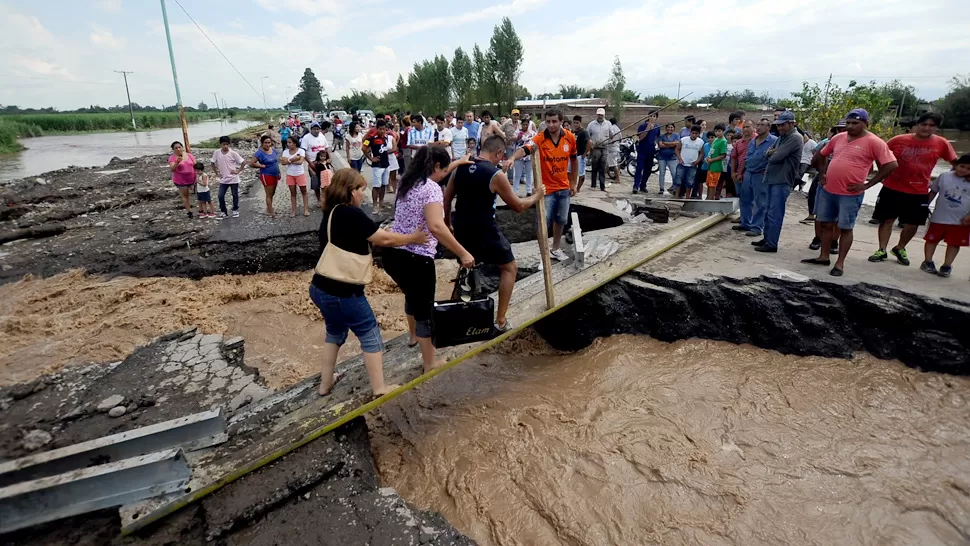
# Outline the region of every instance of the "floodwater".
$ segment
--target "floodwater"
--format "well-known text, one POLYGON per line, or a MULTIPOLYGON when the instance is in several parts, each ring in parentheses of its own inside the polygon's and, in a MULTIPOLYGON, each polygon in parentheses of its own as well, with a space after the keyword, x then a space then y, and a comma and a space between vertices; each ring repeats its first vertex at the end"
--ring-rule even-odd
POLYGON ((948 545, 970 543, 967 524, 970 511, 970 379, 925 373, 863 354, 852 360, 794 357, 752 347, 699 340, 665 343, 645 337, 613 336, 575 354, 557 355, 516 344, 504 354, 485 354, 384 406, 379 417, 371 418, 373 449, 383 482, 420 507, 442 512, 457 528, 483 545, 720 545, 797 544, 948 545))
MULTIPOLYGON (((0 180, 12 180, 72 166, 88 167, 105 165, 114 157, 125 159, 152 154, 168 153, 172 142, 183 140, 181 127, 145 131, 98 133, 38 137, 21 139, 21 143, 28 148, 24 151, 0 156, 0 180)), ((257 124, 251 121, 210 120, 189 125, 190 143, 229 134, 257 124)))

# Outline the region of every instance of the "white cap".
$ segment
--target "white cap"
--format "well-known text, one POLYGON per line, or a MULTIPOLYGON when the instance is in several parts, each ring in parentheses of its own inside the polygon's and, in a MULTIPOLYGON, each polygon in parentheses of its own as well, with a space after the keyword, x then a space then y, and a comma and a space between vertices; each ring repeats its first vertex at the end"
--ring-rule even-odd
POLYGON ((598 108, 596 111, 596 115, 605 115, 606 113, 606 112, 604 108, 598 108))

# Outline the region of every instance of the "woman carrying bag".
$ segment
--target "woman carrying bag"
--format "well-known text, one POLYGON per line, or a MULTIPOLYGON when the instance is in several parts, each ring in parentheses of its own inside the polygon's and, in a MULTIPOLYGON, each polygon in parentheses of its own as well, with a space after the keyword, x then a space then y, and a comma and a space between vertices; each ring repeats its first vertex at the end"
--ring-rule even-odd
POLYGON ((374 396, 380 396, 394 390, 398 385, 385 385, 383 374, 383 343, 379 326, 364 293, 364 286, 371 281, 373 266, 370 245, 393 247, 426 243, 429 237, 422 231, 406 234, 394 233, 380 229, 360 207, 363 201, 367 184, 362 175, 351 168, 343 168, 335 174, 324 195, 324 214, 319 233, 321 255, 309 288, 310 297, 320 310, 325 321, 326 335, 319 392, 323 396, 330 392, 337 378, 334 374, 339 349, 347 339, 348 331, 353 331, 360 343, 365 366, 374 396))
POLYGON ((458 257, 463 267, 474 267, 474 257, 460 245, 444 221, 443 196, 440 184, 455 167, 472 163, 466 158, 452 162, 446 147, 421 147, 415 154, 398 186, 393 225, 389 230, 398 233, 422 232, 430 234, 426 242, 386 250, 382 256, 384 268, 405 294, 405 310, 410 334, 409 347, 420 345, 426 373, 441 364, 435 361, 435 350, 432 340, 432 313, 436 288, 435 255, 438 241, 458 257))

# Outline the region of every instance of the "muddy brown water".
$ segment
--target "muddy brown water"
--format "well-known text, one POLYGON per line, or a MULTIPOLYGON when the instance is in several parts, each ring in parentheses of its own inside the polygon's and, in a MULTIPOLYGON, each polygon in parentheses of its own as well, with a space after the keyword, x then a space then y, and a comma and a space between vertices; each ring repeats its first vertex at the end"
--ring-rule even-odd
POLYGON ((472 360, 384 407, 379 417, 371 418, 373 449, 383 481, 419 507, 442 512, 457 528, 483 545, 816 544, 942 545, 970 543, 970 379, 921 372, 864 354, 850 360, 786 356, 776 352, 719 342, 688 340, 670 344, 643 337, 613 336, 573 355, 551 355, 522 344, 472 360))

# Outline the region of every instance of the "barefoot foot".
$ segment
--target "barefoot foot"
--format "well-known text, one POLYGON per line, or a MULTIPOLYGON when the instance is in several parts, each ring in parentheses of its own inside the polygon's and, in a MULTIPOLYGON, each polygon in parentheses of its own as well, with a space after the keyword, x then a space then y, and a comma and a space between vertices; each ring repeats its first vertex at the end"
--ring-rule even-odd
POLYGON ((318 391, 321 396, 325 396, 329 394, 332 390, 336 383, 342 378, 342 374, 334 373, 331 381, 326 386, 322 381, 318 391))
POLYGON ((383 389, 375 390, 373 392, 374 398, 379 397, 389 393, 394 390, 401 386, 397 384, 386 384, 383 389))

